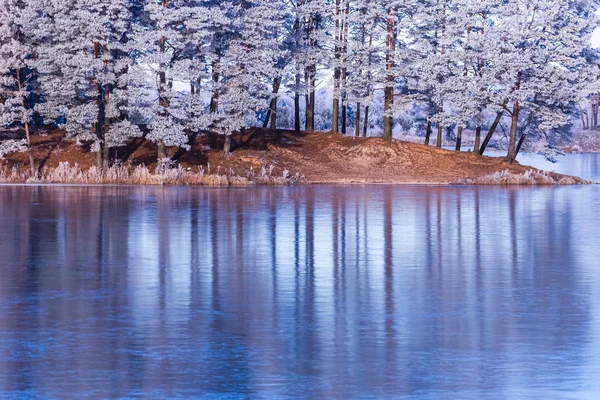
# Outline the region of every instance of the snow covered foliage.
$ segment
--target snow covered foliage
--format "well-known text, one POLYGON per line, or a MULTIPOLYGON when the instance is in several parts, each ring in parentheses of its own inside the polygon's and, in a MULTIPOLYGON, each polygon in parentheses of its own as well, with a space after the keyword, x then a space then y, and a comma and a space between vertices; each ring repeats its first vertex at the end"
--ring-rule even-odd
POLYGON ((127 118, 122 111, 125 104, 130 100, 127 94, 128 82, 122 78, 128 70, 131 61, 127 49, 127 36, 133 26, 129 0, 54 0, 38 4, 31 34, 36 42, 34 65, 45 101, 36 105, 36 109, 49 120, 57 120, 70 136, 80 141, 93 141, 92 149, 99 154, 99 164, 107 163, 107 150, 110 143, 121 143, 132 134, 139 137, 139 132, 129 129, 122 131, 116 128, 127 118))
POLYGON ((41 1, 3 0, 0 5, 0 125, 24 127, 37 115, 64 128, 71 138, 90 143, 98 155, 98 167, 107 167, 110 148, 125 145, 130 138, 143 136, 157 144, 159 159, 167 157, 167 147, 189 148, 191 138, 209 131, 229 136, 235 131, 255 125, 313 130, 319 129, 358 135, 383 134, 388 140, 403 133, 428 137, 437 128, 439 145, 445 131, 468 129, 493 133, 495 117, 502 128, 508 124, 509 159, 513 159, 526 137, 554 144, 565 128, 580 118, 584 127, 597 127, 600 82, 599 53, 590 47, 591 34, 598 24, 596 13, 600 0, 313 0, 51 0, 41 1))
POLYGON ((0 126, 9 126, 14 123, 24 124, 30 120, 32 111, 27 109, 25 105, 29 92, 29 82, 32 76, 28 62, 32 52, 31 44, 25 35, 26 18, 30 17, 30 10, 24 6, 20 6, 16 0, 3 0, 0 4, 0 126))

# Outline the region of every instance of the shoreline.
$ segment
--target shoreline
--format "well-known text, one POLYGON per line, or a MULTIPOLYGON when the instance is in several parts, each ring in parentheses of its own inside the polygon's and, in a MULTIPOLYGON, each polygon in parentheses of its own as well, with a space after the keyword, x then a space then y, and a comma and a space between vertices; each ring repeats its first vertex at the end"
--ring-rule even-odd
POLYGON ((156 144, 142 139, 111 152, 111 159, 119 161, 104 171, 96 167, 93 153, 69 139, 59 130, 35 137, 33 150, 35 161, 41 172, 39 180, 32 180, 26 153, 10 153, 0 164, 0 183, 11 184, 148 185, 239 187, 254 186, 324 185, 403 185, 436 186, 455 185, 478 186, 501 185, 569 185, 594 183, 578 177, 543 171, 517 163, 509 164, 500 157, 479 156, 471 152, 459 152, 397 140, 386 142, 380 138, 361 138, 323 133, 312 133, 277 130, 254 129, 232 135, 232 151, 226 159, 222 157, 223 136, 209 134, 194 139, 188 151, 175 148, 167 149, 173 163, 167 167, 156 165, 156 144))

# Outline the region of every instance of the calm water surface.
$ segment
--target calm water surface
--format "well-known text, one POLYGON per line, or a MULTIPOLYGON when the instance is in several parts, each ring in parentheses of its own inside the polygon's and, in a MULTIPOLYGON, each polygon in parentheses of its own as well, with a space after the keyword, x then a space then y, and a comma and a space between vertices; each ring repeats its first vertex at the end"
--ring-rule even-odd
POLYGON ((511 398, 596 399, 600 394, 600 187, 520 188, 418 187, 315 187, 232 189, 116 187, 46 187, 0 186, 0 399, 129 398, 399 398, 430 399, 453 398, 511 398))

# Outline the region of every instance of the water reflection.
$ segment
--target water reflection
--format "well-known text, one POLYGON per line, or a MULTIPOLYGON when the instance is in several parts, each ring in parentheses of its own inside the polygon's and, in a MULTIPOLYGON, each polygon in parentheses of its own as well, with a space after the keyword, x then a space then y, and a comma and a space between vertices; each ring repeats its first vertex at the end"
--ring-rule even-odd
POLYGON ((331 398, 412 396, 422 398, 495 396, 568 398, 592 396, 600 392, 600 348, 598 248, 600 225, 595 209, 600 193, 596 187, 531 189, 412 187, 313 187, 236 190, 169 188, 1 186, 0 191, 0 397, 156 398, 209 396, 331 398))

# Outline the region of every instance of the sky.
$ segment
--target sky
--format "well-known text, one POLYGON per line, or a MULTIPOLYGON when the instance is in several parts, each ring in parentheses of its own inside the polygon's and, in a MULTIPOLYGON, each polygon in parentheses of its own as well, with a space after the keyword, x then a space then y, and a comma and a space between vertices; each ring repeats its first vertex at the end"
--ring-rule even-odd
POLYGON ((594 33, 594 34, 592 38, 592 44, 594 48, 600 48, 600 28, 597 28, 594 33))

